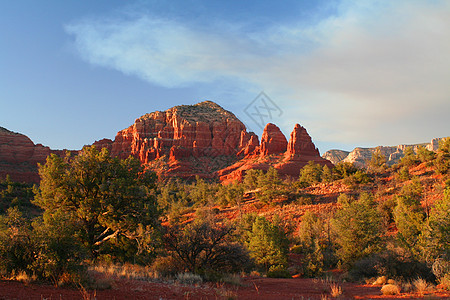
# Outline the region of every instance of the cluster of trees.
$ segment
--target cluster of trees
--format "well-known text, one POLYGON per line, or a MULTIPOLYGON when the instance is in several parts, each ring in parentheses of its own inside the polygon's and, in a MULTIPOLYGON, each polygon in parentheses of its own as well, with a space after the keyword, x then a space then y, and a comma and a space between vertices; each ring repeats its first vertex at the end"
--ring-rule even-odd
POLYGON ((345 268, 356 278, 386 275, 393 277, 419 276, 439 279, 450 277, 450 185, 444 189, 441 197, 432 204, 425 202, 422 182, 410 175, 409 168, 423 162, 448 179, 450 159, 450 138, 442 142, 436 154, 421 147, 416 153, 410 149, 405 150, 405 156, 397 166, 387 167, 385 160, 379 152, 374 153, 367 170, 361 170, 348 163, 339 163, 332 169, 309 162, 301 171, 299 178, 283 180, 272 167, 269 171, 249 170, 242 182, 224 186, 218 183, 211 183, 199 178, 191 182, 176 179, 157 181, 154 173, 145 170, 137 160, 130 158, 123 160, 111 157, 105 149, 99 151, 94 147, 86 147, 78 156, 61 158, 54 155, 48 157, 46 164, 39 167, 41 182, 38 189, 13 183, 8 179, 0 184, 2 200, 11 199, 0 219, 0 269, 3 274, 12 275, 22 272, 55 282, 64 279, 79 280, 86 266, 100 262, 130 262, 149 265, 162 274, 173 276, 180 272, 192 272, 214 281, 225 273, 255 270, 276 277, 288 276, 293 272, 301 272, 305 277, 321 276, 326 270, 337 267, 345 268), (304 188, 322 182, 328 183, 339 180, 353 187, 352 192, 338 196, 338 208, 331 212, 306 212, 299 223, 294 225, 288 216, 261 216, 241 213, 232 222, 218 213, 217 205, 231 205, 241 209, 246 192, 252 192, 262 204, 285 203, 306 204, 304 188), (377 177, 381 172, 396 173, 401 180, 390 192, 380 193, 380 182, 377 177), (297 253, 302 264, 293 267, 289 262, 289 253, 297 253), (19 205, 11 198, 20 191, 21 198, 30 199, 27 205, 19 205), (196 211, 195 220, 186 220, 186 213, 196 211), (34 207, 35 214, 23 213, 25 207, 34 207))

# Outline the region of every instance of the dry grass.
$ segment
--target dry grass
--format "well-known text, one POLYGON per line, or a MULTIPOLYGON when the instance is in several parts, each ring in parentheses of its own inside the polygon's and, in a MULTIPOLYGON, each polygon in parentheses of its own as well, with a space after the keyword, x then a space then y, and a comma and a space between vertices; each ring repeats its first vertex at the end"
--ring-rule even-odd
POLYGON ((385 284, 381 289, 382 294, 385 295, 398 295, 400 292, 400 287, 398 285, 394 284, 385 284))
POLYGON ((422 294, 428 289, 429 285, 429 283, 425 280, 421 278, 419 278, 413 281, 413 285, 415 288, 415 290, 421 294, 422 294))
POLYGON ((440 288, 441 288, 445 290, 450 290, 450 273, 443 276, 443 277, 439 279, 439 284, 440 288))
POLYGON ((31 276, 24 272, 20 272, 12 278, 11 279, 19 281, 23 283, 27 284, 31 282, 36 281, 37 277, 35 275, 31 276))
POLYGON ((342 296, 342 290, 341 286, 340 286, 336 283, 332 283, 330 286, 331 292, 332 293, 330 293, 333 298, 336 298, 340 296, 341 294, 342 296))
POLYGON ((377 278, 372 284, 373 285, 384 285, 387 281, 387 277, 385 276, 381 276, 377 278))
POLYGON ((176 275, 176 279, 179 283, 187 285, 197 285, 202 283, 203 281, 202 277, 196 274, 190 273, 179 273, 176 275))
POLYGON ((118 264, 110 264, 108 265, 99 265, 89 268, 91 270, 107 275, 120 278, 132 279, 141 280, 151 281, 160 279, 160 274, 147 267, 131 264, 126 264, 122 265, 118 264))

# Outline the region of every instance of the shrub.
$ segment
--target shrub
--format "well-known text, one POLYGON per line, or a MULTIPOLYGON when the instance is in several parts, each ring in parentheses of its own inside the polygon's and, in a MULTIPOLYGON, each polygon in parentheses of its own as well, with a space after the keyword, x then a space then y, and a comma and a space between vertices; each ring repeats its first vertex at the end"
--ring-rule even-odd
POLYGON ((178 260, 175 257, 171 256, 160 256, 156 258, 151 267, 154 271, 160 274, 161 276, 166 277, 173 277, 177 274, 184 271, 183 266, 179 264, 178 260))
POLYGON ((307 165, 306 165, 301 169, 300 174, 299 181, 306 184, 306 186, 309 186, 320 182, 321 181, 323 168, 322 166, 312 161, 309 161, 307 165))
POLYGON ((179 283, 187 285, 194 285, 201 284, 203 281, 202 277, 196 274, 190 273, 179 273, 176 275, 176 279, 179 283))
POLYGON ((168 228, 164 238, 164 242, 169 254, 180 268, 195 274, 205 275, 209 272, 230 273, 242 271, 248 267, 250 260, 249 255, 243 245, 233 241, 235 228, 231 225, 214 223, 214 220, 203 219, 199 219, 187 225, 182 229, 176 226, 168 228))
POLYGON ((250 252, 250 255, 254 260, 257 266, 262 270, 268 272, 271 266, 277 266, 279 265, 286 266, 287 264, 288 240, 284 229, 272 220, 272 222, 263 217, 257 216, 253 224, 251 232, 249 232, 248 238, 247 247, 250 252))
POLYGON ((425 280, 421 278, 417 278, 417 279, 413 281, 413 286, 415 287, 416 291, 422 294, 422 293, 426 291, 429 286, 429 283, 425 280))
POLYGON ((35 254, 37 248, 29 222, 23 217, 21 212, 16 208, 9 208, 6 216, 0 216, 0 272, 8 276, 23 273, 25 273, 30 276, 33 275, 32 265, 35 260, 35 254))
POLYGON ((372 284, 373 285, 382 285, 386 284, 387 280, 387 277, 385 276, 381 276, 377 278, 372 284))
POLYGON ((377 210, 374 202, 372 196, 365 194, 361 194, 358 200, 345 205, 338 211, 337 211, 333 220, 333 225, 336 236, 336 242, 340 247, 337 251, 338 256, 342 262, 349 266, 358 260, 382 249, 383 246, 381 236, 384 230, 380 214, 377 210))
POLYGON ((443 276, 444 277, 439 278, 439 284, 441 288, 445 290, 449 290, 450 292, 450 273, 448 273, 443 276))
POLYGON ((417 278, 418 276, 432 280, 433 276, 430 269, 426 263, 418 261, 408 256, 403 256, 390 250, 379 253, 373 254, 355 262, 352 267, 349 273, 350 277, 355 280, 362 278, 369 278, 379 276, 383 276, 393 278, 399 278, 408 279, 417 278))
POLYGON ((284 265, 271 265, 267 273, 267 277, 274 278, 290 278, 291 276, 284 265))
POLYGON ((382 294, 385 295, 397 295, 399 294, 401 290, 399 286, 394 284, 385 284, 381 289, 382 294))

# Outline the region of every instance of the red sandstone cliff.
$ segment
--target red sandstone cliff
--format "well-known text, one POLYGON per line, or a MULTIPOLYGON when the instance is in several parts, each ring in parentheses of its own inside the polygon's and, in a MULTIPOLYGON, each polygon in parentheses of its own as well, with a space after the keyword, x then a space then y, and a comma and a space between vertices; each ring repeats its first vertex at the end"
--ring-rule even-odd
POLYGON ((46 157, 53 151, 48 147, 46 147, 40 144, 35 144, 26 136, 22 134, 12 132, 0 126, 0 179, 4 179, 9 174, 12 180, 19 182, 35 183, 39 182, 37 163, 45 163, 46 157))
POLYGON ((277 169, 278 173, 283 176, 299 177, 300 169, 310 161, 323 165, 333 166, 331 162, 321 157, 318 150, 315 146, 305 128, 296 123, 288 142, 277 126, 269 123, 265 128, 262 135, 261 146, 256 148, 254 152, 248 155, 243 159, 230 166, 219 171, 217 173, 222 182, 228 183, 237 180, 241 180, 248 169, 260 169, 265 171, 272 166, 277 169))
POLYGON ((245 125, 230 112, 209 100, 195 105, 182 105, 171 108, 163 112, 159 111, 147 114, 137 119, 133 125, 117 133, 114 141, 102 140, 93 144, 99 147, 107 147, 113 156, 125 158, 131 155, 139 159, 151 169, 164 176, 172 176, 189 177, 195 175, 206 177, 214 177, 214 172, 228 166, 243 156, 253 152, 259 144, 257 137, 254 133, 246 131, 245 125))
MULTIPOLYGON (((131 155, 139 159, 147 168, 155 171, 163 177, 174 176, 187 178, 198 175, 202 177, 218 178, 226 182, 242 179, 247 169, 259 169, 266 170, 273 165, 281 175, 298 176, 301 168, 310 160, 332 166, 328 160, 321 158, 306 129, 297 124, 291 134, 289 142, 277 126, 270 123, 266 125, 261 138, 261 144, 254 132, 247 132, 245 126, 235 115, 209 100, 193 105, 183 105, 174 107, 162 112, 158 111, 147 114, 135 120, 133 125, 117 133, 115 140, 105 139, 93 143, 99 148, 107 148, 114 157, 126 158, 131 155)), ((0 178, 4 178, 8 173, 16 181, 38 182, 37 163, 44 163, 47 156, 51 153, 64 156, 65 151, 55 151, 41 145, 36 145, 26 136, 0 128, 0 178)))

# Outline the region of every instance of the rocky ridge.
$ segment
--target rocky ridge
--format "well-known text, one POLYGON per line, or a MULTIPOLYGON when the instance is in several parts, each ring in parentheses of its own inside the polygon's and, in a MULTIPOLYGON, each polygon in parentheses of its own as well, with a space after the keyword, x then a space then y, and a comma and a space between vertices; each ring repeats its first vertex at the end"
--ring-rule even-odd
POLYGON ((373 153, 378 149, 380 150, 382 154, 386 157, 387 164, 392 165, 398 163, 404 155, 404 150, 409 147, 411 147, 415 153, 419 147, 424 147, 430 151, 436 151, 439 146, 439 141, 444 138, 433 138, 430 143, 426 143, 406 145, 405 144, 394 146, 381 146, 370 148, 364 148, 358 147, 350 152, 342 150, 338 150, 334 149, 326 152, 322 155, 322 157, 329 160, 334 164, 341 162, 348 162, 353 164, 358 167, 366 167, 367 161, 371 159, 373 153))
POLYGON ((241 180, 246 170, 255 168, 265 170, 272 166, 278 169, 281 175, 298 176, 301 168, 310 160, 323 164, 332 165, 330 162, 320 157, 318 149, 314 145, 310 137, 304 128, 297 124, 292 134, 289 142, 277 126, 271 123, 267 124, 263 132, 260 143, 256 134, 247 131, 245 125, 233 114, 211 101, 205 101, 194 105, 186 105, 176 106, 163 112, 159 111, 147 114, 137 119, 133 125, 117 133, 114 141, 108 140, 101 140, 94 143, 95 146, 108 148, 113 156, 125 158, 131 155, 137 158, 150 169, 155 171, 162 177, 176 176, 185 178, 195 176, 210 178, 218 178, 223 181, 241 180))
POLYGON ((66 150, 53 150, 41 144, 35 144, 25 135, 7 130, 6 128, 0 127, 0 179, 4 179, 8 173, 13 181, 21 182, 38 183, 39 181, 38 168, 38 163, 45 163, 47 156, 53 153, 60 155, 64 155, 66 150))

